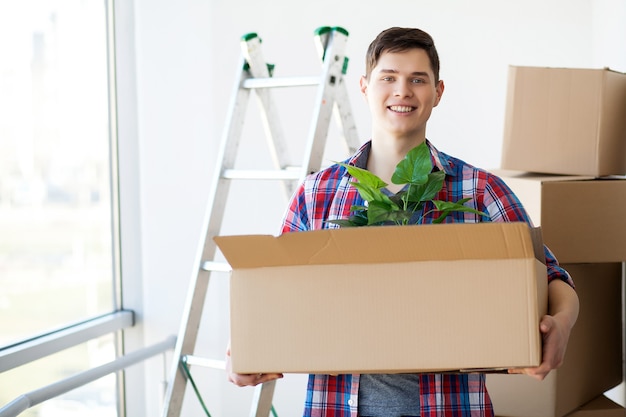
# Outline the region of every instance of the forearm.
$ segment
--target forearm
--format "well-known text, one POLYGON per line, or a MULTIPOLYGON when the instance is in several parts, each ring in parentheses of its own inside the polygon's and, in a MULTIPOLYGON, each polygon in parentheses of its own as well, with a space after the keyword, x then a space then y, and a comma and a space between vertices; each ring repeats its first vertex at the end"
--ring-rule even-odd
POLYGON ((551 316, 557 317, 571 329, 574 325, 578 316, 579 303, 578 302, 578 296, 573 288, 564 281, 558 280, 553 280, 548 286, 548 311, 551 316))
POLYGON ((570 331, 574 325, 577 319, 579 310, 579 302, 578 297, 574 289, 564 281, 558 280, 554 280, 548 285, 549 297, 549 314, 555 318, 566 329, 570 331))

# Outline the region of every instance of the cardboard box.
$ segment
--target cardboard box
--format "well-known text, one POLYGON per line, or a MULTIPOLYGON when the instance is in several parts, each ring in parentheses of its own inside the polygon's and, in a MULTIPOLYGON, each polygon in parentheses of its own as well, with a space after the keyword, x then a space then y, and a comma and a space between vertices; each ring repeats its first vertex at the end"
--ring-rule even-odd
POLYGON ((603 69, 579 69, 524 67, 510 66, 509 73, 501 167, 505 169, 544 173, 599 176, 626 174, 626 118, 623 113, 626 106, 626 74, 603 69))
POLYGON ((544 242, 554 253, 559 261, 565 263, 610 262, 619 262, 626 261, 626 218, 624 214, 626 207, 626 179, 595 179, 591 177, 542 175, 510 171, 494 170, 493 173, 501 177, 519 198, 530 216, 535 226, 541 226, 544 242))
POLYGON ((524 223, 483 223, 349 228, 290 233, 278 237, 262 235, 215 237, 216 242, 233 269, 231 279, 231 349, 233 370, 242 373, 273 372, 307 373, 400 372, 488 369, 531 366, 540 362, 541 354, 538 320, 546 310, 547 296, 546 267, 535 258, 529 226, 524 223))
POLYGON ((544 381, 538 381, 525 375, 508 375, 500 374, 487 376, 487 388, 492 399, 495 411, 500 417, 562 417, 621 383, 622 379, 622 310, 621 305, 622 263, 606 263, 602 264, 563 264, 575 281, 580 302, 580 311, 578 320, 571 334, 564 362, 560 368, 551 372, 544 381))
POLYGON ((567 417, 626 417, 626 408, 625 408, 606 397, 607 396, 602 395, 572 413, 567 415, 567 417))
MULTIPOLYGON (((626 409, 603 395, 602 395, 569 414, 565 417, 626 417, 626 409)), ((505 417, 503 416, 495 415, 498 417, 505 417)))

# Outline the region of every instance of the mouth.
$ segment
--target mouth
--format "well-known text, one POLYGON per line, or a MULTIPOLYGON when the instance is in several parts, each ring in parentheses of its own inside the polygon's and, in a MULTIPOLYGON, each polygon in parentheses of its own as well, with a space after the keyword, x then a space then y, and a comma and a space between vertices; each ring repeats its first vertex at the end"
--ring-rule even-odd
POLYGON ((417 108, 409 106, 396 105, 394 106, 388 106, 388 109, 394 112, 399 113, 409 113, 415 110, 417 108))

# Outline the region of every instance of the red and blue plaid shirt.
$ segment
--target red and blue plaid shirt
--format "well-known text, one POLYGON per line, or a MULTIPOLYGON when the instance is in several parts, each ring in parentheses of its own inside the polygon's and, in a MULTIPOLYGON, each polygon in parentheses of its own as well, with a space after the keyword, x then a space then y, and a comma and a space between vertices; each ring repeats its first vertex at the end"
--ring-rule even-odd
MULTIPOLYGON (((456 201, 465 198, 471 199, 465 204, 488 215, 482 216, 467 212, 451 212, 444 222, 511 222, 522 221, 531 224, 530 219, 518 199, 505 183, 498 177, 439 151, 426 140, 431 152, 433 167, 446 173, 444 185, 435 200, 456 201)), ((356 188, 349 184, 354 180, 343 166, 333 165, 317 173, 309 175, 297 189, 288 207, 282 226, 282 233, 337 227, 326 220, 349 218, 351 206, 365 204, 356 188)), ((484 374, 473 373, 469 374, 422 374, 420 378, 420 401, 421 417, 484 417, 493 416, 492 405, 486 389, 484 374)), ((349 375, 309 375, 304 417, 357 417, 359 381, 360 374, 349 375)), ((559 278, 574 287, 572 279, 566 271, 560 267, 552 252, 545 246, 548 281, 559 278)), ((371 142, 366 142, 346 163, 362 168, 366 168, 371 142)), ((431 223, 439 215, 435 211, 423 218, 424 223, 431 223)), ((431 211, 434 207, 427 204, 423 212, 431 211)))

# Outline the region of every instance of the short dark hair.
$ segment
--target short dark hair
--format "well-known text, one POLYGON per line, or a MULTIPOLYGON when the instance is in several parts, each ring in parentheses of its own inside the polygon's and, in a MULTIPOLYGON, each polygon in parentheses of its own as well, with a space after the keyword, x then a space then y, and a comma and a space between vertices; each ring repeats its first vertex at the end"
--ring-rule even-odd
POLYGON ((366 56, 366 77, 369 78, 372 70, 377 64, 383 52, 402 52, 411 49, 416 48, 425 50, 430 60, 431 68, 434 74, 435 82, 439 82, 439 76, 440 64, 438 54, 433 39, 428 33, 416 28, 412 28, 392 27, 381 32, 372 42, 369 46, 366 56))

